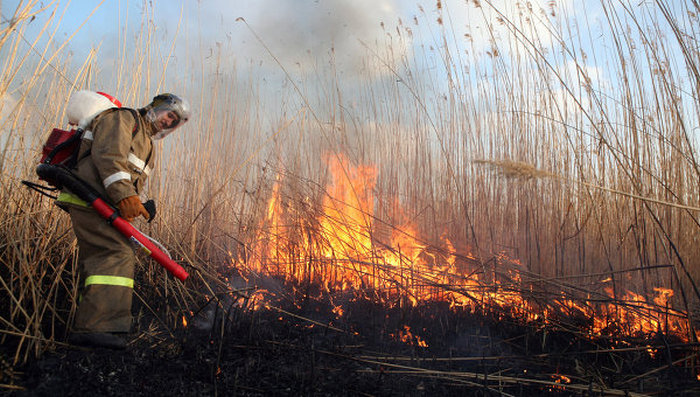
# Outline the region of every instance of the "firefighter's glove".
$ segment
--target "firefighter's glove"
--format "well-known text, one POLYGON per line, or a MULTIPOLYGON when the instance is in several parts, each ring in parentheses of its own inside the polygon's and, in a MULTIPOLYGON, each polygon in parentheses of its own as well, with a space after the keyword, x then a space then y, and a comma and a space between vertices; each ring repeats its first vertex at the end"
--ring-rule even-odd
POLYGON ((144 218, 148 219, 149 215, 148 211, 144 207, 141 202, 138 195, 134 195, 125 198, 117 204, 121 217, 125 219, 126 221, 131 222, 139 216, 143 216, 144 218))

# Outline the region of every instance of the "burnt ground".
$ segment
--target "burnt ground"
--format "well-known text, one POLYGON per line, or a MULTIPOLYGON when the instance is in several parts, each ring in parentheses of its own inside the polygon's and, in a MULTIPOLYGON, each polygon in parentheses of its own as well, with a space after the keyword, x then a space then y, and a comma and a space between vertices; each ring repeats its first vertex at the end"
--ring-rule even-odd
POLYGON ((57 344, 37 359, 20 368, 11 383, 25 390, 5 391, 12 396, 96 395, 107 396, 175 395, 194 396, 299 396, 426 396, 449 395, 479 396, 588 395, 700 395, 700 386, 689 360, 678 360, 693 354, 695 347, 658 335, 636 340, 603 338, 592 340, 570 330, 564 331, 481 313, 453 312, 444 304, 423 305, 416 308, 390 308, 360 299, 344 303, 345 313, 337 319, 330 305, 307 301, 296 306, 275 302, 275 307, 253 311, 234 305, 203 304, 200 311, 189 316, 187 328, 181 325, 168 329, 160 319, 140 309, 127 351, 91 350, 57 344), (558 375, 566 375, 570 381, 563 387, 557 384, 558 375), (653 358, 646 350, 647 344, 658 349, 653 358), (406 325, 415 336, 406 336, 406 325), (422 339, 429 347, 417 346, 422 339))

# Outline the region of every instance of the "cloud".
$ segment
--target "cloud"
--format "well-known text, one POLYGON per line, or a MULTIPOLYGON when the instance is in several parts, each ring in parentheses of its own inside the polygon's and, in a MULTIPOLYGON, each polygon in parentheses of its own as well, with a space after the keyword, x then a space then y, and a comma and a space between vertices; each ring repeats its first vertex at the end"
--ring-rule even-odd
MULTIPOLYGON (((202 2, 205 19, 218 22, 228 30, 227 39, 240 58, 270 60, 265 47, 286 67, 307 71, 327 68, 332 62, 338 73, 350 77, 365 73, 374 73, 378 70, 369 70, 366 62, 367 50, 362 43, 372 46, 376 43, 382 43, 390 26, 394 26, 399 18, 397 0, 259 0, 242 5, 233 5, 228 1, 217 1, 218 6, 212 7, 211 2, 202 2), (257 36, 261 39, 261 44, 242 22, 235 22, 239 17, 243 18, 257 36)), ((218 35, 220 41, 224 37, 218 28, 204 33, 210 36, 218 35)), ((397 49, 396 54, 402 53, 404 49, 397 49)))

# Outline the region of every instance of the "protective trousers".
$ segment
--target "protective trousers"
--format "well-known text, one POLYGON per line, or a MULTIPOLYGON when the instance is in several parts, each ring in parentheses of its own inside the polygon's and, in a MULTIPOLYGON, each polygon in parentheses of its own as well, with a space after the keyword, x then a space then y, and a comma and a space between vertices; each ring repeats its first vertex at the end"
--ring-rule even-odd
POLYGON ((71 207, 69 211, 79 248, 79 267, 82 290, 73 328, 73 332, 129 332, 132 322, 131 307, 132 303, 135 254, 129 241, 91 208, 83 208, 71 207))

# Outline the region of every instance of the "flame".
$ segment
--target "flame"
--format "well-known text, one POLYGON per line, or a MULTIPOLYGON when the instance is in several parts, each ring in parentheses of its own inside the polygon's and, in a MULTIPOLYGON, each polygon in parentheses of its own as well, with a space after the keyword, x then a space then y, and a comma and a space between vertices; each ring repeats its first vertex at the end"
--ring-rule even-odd
MULTIPOLYGON (((554 383, 559 384, 567 384, 571 383, 571 379, 565 375, 555 374, 556 375, 552 375, 552 377, 554 381, 554 383)), ((561 386, 554 386, 549 389, 553 391, 555 390, 559 391, 563 391, 567 389, 566 388, 561 386)))
POLYGON ((650 357, 655 359, 658 353, 658 349, 654 348, 648 345, 646 350, 650 357))
MULTIPOLYGON (((630 291, 613 291, 612 277, 601 280, 606 286, 601 294, 594 297, 575 297, 564 292, 547 299, 527 299, 527 293, 538 293, 523 281, 522 264, 502 253, 493 258, 496 264, 487 269, 467 247, 458 250, 444 231, 436 243, 429 244, 422 239, 420 228, 405 212, 399 199, 393 199, 391 221, 376 221, 374 192, 378 174, 376 166, 353 165, 342 155, 327 157, 330 180, 318 207, 311 205, 308 197, 294 199, 292 194, 284 196, 282 175, 276 178, 253 244, 245 259, 235 258, 235 266, 249 273, 242 276, 248 280, 251 275, 272 277, 300 285, 313 284, 319 286, 317 294, 329 297, 340 291, 381 300, 388 305, 416 306, 423 302, 438 301, 447 302, 455 310, 488 309, 500 315, 510 315, 527 320, 556 324, 562 318, 582 318, 589 322, 590 335, 613 334, 637 335, 665 331, 688 340, 689 328, 686 315, 671 308, 672 289, 654 288, 655 296, 648 302, 643 296, 630 291)), ((256 310, 266 306, 267 290, 257 290, 249 299, 250 307, 256 310)), ((333 303, 333 312, 338 318, 344 314, 341 306, 333 303)), ((406 337, 418 345, 425 342, 417 338, 406 337)), ((408 336, 411 329, 405 328, 403 332, 408 336)))
POLYGON ((340 306, 334 306, 332 310, 332 311, 336 316, 338 318, 342 317, 344 315, 344 311, 342 307, 340 306))
POLYGON ((653 289, 659 295, 653 299, 655 304, 661 307, 667 307, 669 303, 670 298, 674 296, 674 291, 671 289, 657 287, 653 289))
POLYGON ((186 327, 188 326, 188 322, 185 316, 186 315, 182 315, 182 321, 183 327, 187 328, 186 327))
POLYGON ((571 379, 569 377, 562 375, 556 375, 554 376, 555 380, 554 379, 555 383, 571 383, 571 379))
POLYGON ((424 348, 427 348, 428 346, 427 342, 417 335, 414 335, 410 330, 410 326, 404 325, 402 330, 400 330, 398 334, 389 334, 394 338, 412 346, 416 346, 424 348))
POLYGON ((259 289, 252 293, 248 299, 248 303, 251 309, 255 311, 267 306, 266 301, 266 295, 272 295, 269 291, 265 289, 259 289))

